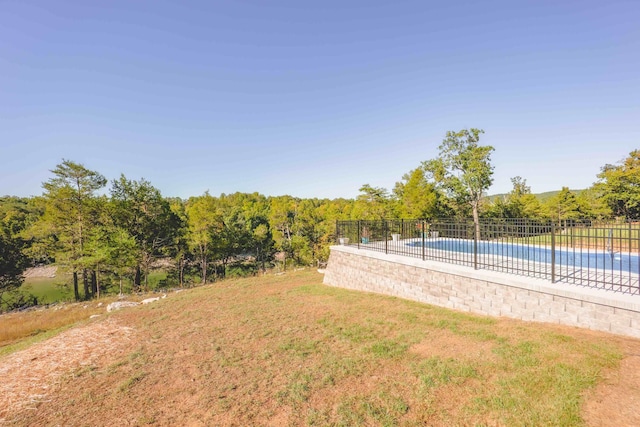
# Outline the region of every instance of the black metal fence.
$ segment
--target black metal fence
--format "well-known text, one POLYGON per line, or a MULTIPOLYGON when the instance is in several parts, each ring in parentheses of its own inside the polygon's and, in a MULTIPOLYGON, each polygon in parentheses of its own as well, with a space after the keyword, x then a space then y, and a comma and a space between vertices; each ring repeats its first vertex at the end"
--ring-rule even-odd
POLYGON ((363 249, 444 262, 520 275, 547 279, 553 282, 562 282, 626 293, 640 294, 640 222, 626 221, 622 222, 600 223, 589 220, 573 220, 559 221, 524 219, 480 219, 478 237, 472 220, 439 219, 431 221, 419 220, 339 221, 336 228, 338 243, 363 249))

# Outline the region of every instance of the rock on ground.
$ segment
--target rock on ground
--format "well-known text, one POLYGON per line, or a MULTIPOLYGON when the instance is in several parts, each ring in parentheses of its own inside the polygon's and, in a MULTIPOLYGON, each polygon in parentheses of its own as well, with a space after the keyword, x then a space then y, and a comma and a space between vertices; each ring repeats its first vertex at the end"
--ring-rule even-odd
POLYGON ((117 302, 110 303, 107 307, 107 312, 118 310, 122 308, 131 307, 139 305, 140 304, 136 302, 126 301, 115 301, 117 302))

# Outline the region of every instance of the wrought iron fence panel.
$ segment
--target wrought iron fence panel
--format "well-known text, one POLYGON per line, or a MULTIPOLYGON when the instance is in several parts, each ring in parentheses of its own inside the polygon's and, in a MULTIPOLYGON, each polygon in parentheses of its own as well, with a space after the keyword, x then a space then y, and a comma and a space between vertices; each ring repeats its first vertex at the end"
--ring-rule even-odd
POLYGON ((395 254, 501 272, 633 294, 640 294, 640 221, 601 222, 574 219, 568 220, 484 218, 479 221, 479 236, 472 220, 466 219, 396 220, 336 221, 336 235, 338 243, 357 247, 361 249, 395 254))

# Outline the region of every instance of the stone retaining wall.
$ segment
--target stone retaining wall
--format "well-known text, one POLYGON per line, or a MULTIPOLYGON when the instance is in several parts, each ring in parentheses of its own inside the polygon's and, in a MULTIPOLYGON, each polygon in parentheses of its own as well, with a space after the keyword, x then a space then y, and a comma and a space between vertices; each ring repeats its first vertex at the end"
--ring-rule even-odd
POLYGON ((346 246, 333 246, 323 281, 327 285, 394 296, 457 310, 489 315, 510 317, 528 321, 548 322, 581 327, 640 338, 640 296, 622 294, 561 283, 552 284, 548 281, 465 267, 364 250, 346 246))

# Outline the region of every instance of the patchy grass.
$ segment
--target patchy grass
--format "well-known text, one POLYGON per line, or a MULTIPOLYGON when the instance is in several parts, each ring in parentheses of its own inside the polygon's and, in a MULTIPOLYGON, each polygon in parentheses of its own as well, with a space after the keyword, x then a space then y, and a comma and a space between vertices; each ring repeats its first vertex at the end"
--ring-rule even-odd
POLYGON ((161 302, 115 313, 119 323, 131 326, 138 336, 123 350, 81 375, 70 376, 37 409, 19 415, 19 422, 24 425, 45 424, 49 425, 100 424, 107 420, 114 424, 203 425, 327 425, 339 426, 462 425, 582 425, 583 395, 597 384, 606 370, 616 370, 623 355, 620 337, 573 328, 470 315, 398 299, 322 286, 322 276, 310 270, 255 278, 234 279, 173 294, 161 302))

